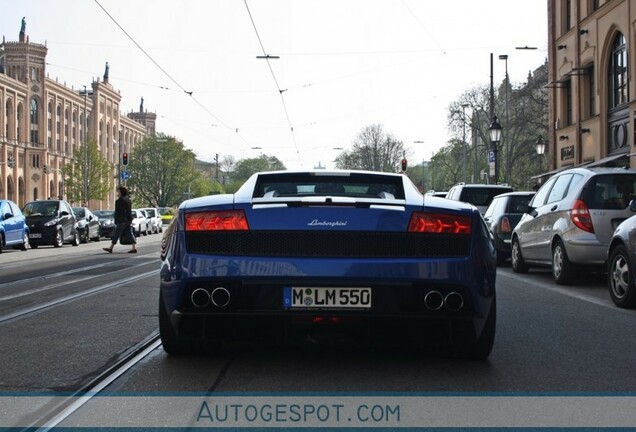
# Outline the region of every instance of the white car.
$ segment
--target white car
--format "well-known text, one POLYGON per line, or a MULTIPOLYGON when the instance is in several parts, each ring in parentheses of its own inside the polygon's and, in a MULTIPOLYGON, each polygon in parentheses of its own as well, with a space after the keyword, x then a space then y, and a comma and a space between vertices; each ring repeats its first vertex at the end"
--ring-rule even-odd
POLYGON ((144 210, 147 216, 150 221, 150 227, 151 225, 150 233, 159 233, 163 232, 163 222, 160 214, 158 208, 143 208, 140 210, 144 210))
POLYGON ((150 228, 150 222, 145 213, 142 209, 132 209, 132 213, 133 219, 132 223, 133 231, 137 237, 141 236, 142 234, 145 236, 149 234, 150 228))

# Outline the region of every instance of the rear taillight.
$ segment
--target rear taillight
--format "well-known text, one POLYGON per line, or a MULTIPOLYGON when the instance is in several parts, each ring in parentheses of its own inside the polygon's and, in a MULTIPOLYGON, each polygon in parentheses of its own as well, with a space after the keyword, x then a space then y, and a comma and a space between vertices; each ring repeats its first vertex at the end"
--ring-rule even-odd
POLYGON ((591 217, 588 208, 585 203, 581 200, 576 200, 570 213, 571 220, 577 227, 585 231, 592 233, 594 232, 594 229, 591 217))
POLYGON ((185 231, 206 231, 229 230, 249 230, 248 223, 243 210, 229 210, 227 211, 211 211, 191 213, 185 215, 185 231))
POLYGON ((441 214, 418 212, 414 212, 411 217, 408 228, 408 232, 435 233, 462 234, 467 235, 471 233, 472 221, 469 216, 465 216, 441 214))
POLYGON ((507 233, 511 232, 512 231, 510 223, 507 217, 503 217, 500 223, 500 232, 507 233))

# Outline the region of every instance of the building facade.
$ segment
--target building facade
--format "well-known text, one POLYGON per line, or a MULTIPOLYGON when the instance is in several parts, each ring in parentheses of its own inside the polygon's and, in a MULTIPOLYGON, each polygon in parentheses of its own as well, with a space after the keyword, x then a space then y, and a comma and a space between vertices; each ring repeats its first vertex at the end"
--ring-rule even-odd
POLYGON ((636 103, 634 77, 631 71, 636 69, 636 0, 548 0, 549 125, 550 169, 557 170, 576 165, 599 166, 636 166, 636 160, 632 155, 635 151, 635 133, 636 103))
MULTIPOLYGON (((95 139, 102 156, 112 165, 112 191, 103 201, 91 201, 85 204, 94 209, 113 208, 116 197, 115 187, 121 153, 129 152, 147 135, 154 135, 156 114, 140 113, 120 114, 121 94, 108 82, 109 67, 107 63, 103 79, 94 80, 90 86, 73 87, 49 78, 46 73, 46 57, 48 49, 45 45, 29 42, 24 21, 17 42, 6 41, 4 37, 0 49, 0 198, 12 199, 21 207, 28 201, 53 197, 67 198, 61 168, 72 162, 87 139, 95 139)), ((79 201, 71 205, 83 205, 79 201)))

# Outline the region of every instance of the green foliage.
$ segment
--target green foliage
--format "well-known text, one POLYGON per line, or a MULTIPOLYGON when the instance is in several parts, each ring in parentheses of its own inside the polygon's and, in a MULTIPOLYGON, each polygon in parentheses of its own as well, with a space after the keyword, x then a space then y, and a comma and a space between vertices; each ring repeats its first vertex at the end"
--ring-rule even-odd
POLYGON ((88 194, 87 199, 100 201, 104 199, 114 186, 114 180, 113 175, 116 174, 111 166, 99 151, 96 142, 93 138, 88 138, 88 145, 79 147, 74 153, 74 160, 61 168, 61 173, 64 180, 65 190, 68 201, 74 203, 80 203, 84 201, 84 179, 87 178, 88 194), (85 171, 88 174, 84 176, 85 171))
MULTIPOLYGON (((284 170, 286 169, 284 165, 279 159, 274 156, 261 155, 259 158, 243 159, 239 160, 235 165, 234 171, 231 177, 231 183, 226 186, 231 186, 236 183, 242 184, 254 174, 258 172, 265 171, 284 170)), ((234 189, 230 187, 226 187, 227 190, 234 189)))
MULTIPOLYGON (((178 205, 187 195, 188 190, 192 191, 192 185, 198 184, 203 178, 203 174, 195 169, 195 154, 190 150, 185 148, 182 142, 178 141, 173 137, 160 134, 160 135, 148 137, 135 146, 134 150, 129 156, 129 163, 127 169, 130 173, 130 178, 127 182, 127 186, 131 187, 136 205, 170 207, 178 205)), ((202 190, 208 188, 202 186, 202 190)))

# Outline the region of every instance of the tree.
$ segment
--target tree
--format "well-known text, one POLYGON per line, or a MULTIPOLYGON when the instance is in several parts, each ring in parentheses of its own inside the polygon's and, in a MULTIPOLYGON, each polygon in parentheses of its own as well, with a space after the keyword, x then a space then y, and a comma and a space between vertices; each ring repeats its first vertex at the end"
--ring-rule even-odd
POLYGON ((135 205, 146 205, 162 207, 170 207, 179 204, 185 197, 188 192, 192 193, 193 184, 203 178, 202 173, 195 169, 195 155, 192 150, 185 148, 182 142, 178 141, 173 137, 160 134, 156 136, 148 137, 134 147, 133 153, 129 157, 129 163, 127 169, 130 173, 128 184, 134 191, 135 205))
POLYGON ((385 134, 383 130, 383 126, 379 124, 375 124, 363 128, 356 137, 352 150, 343 152, 336 157, 335 166, 340 169, 355 169, 385 172, 395 172, 398 168, 403 157, 407 157, 411 154, 410 150, 406 150, 402 142, 398 140, 390 134, 385 134))
POLYGON ((66 193, 68 201, 75 203, 91 200, 102 201, 114 187, 113 171, 111 166, 99 151, 96 142, 93 138, 89 138, 87 142, 87 146, 81 146, 74 153, 75 158, 72 162, 63 166, 60 171, 64 180, 66 193), (87 190, 88 194, 85 198, 84 187, 85 189, 84 179, 87 178, 87 190), (86 178, 85 175, 85 161, 86 163, 86 178))

